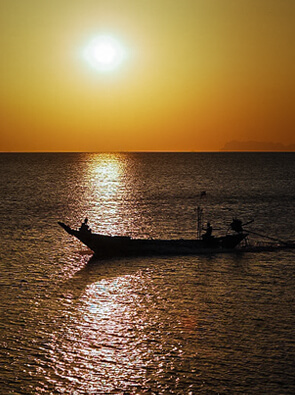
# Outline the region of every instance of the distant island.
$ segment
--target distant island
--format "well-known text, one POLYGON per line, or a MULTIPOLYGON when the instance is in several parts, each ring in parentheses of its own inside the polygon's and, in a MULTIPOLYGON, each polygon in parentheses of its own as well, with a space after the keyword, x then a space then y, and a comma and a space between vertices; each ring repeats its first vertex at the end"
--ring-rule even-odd
POLYGON ((248 141, 237 141, 233 140, 226 143, 222 149, 221 147, 221 151, 257 151, 284 152, 294 152, 295 150, 295 144, 287 145, 281 144, 283 143, 270 142, 248 141))

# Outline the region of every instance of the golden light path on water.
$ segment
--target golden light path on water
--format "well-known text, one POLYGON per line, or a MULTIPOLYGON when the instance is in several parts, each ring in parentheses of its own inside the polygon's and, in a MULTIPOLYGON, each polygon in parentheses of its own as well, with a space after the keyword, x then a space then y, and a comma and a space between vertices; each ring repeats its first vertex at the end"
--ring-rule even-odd
POLYGON ((152 237, 152 219, 155 225, 158 218, 153 219, 143 203, 146 198, 152 191, 149 185, 142 184, 140 169, 135 170, 133 165, 136 159, 131 154, 127 155, 122 153, 110 153, 106 154, 90 154, 87 163, 87 167, 85 171, 85 180, 87 187, 85 194, 85 198, 88 202, 88 208, 84 215, 89 216, 90 225, 94 225, 93 229, 96 233, 100 233, 112 235, 124 235, 136 237, 152 237))
MULTIPOLYGON (((72 372, 68 372, 70 377, 76 377, 86 392, 103 387, 105 391, 117 388, 124 388, 124 381, 129 384, 143 378, 142 362, 133 344, 135 336, 133 319, 135 314, 136 297, 132 289, 132 276, 120 276, 109 279, 104 279, 88 285, 80 299, 80 304, 77 321, 72 325, 73 333, 69 340, 74 344, 74 352, 77 358, 71 362, 72 372)), ((68 349, 66 353, 68 359, 68 349)))
POLYGON ((104 234, 116 235, 120 229, 118 218, 122 217, 122 196, 124 189, 124 162, 121 155, 113 154, 103 154, 101 155, 93 155, 90 161, 88 161, 87 178, 88 185, 92 187, 91 196, 92 203, 90 212, 92 224, 93 223, 97 224, 99 230, 100 225, 104 234))
POLYGON ((65 316, 64 325, 53 337, 51 359, 54 372, 47 380, 61 393, 69 389, 78 393, 124 393, 117 391, 133 388, 135 394, 140 394, 141 389, 148 385, 149 380, 156 381, 166 375, 167 363, 172 372, 181 361, 183 350, 179 340, 174 338, 172 333, 187 326, 186 318, 177 312, 174 305, 167 302, 167 295, 161 296, 162 291, 171 293, 168 287, 164 290, 157 282, 162 282, 162 276, 159 272, 155 283, 153 277, 153 261, 137 261, 132 264, 127 260, 111 262, 83 270, 67 283, 68 292, 65 289, 62 309, 65 316))
MULTIPOLYGON (((91 277, 91 269, 87 266, 70 278, 67 285, 68 291, 63 292, 65 305, 70 304, 64 310, 70 310, 60 335, 54 337, 52 358, 56 378, 52 377, 48 380, 61 392, 72 388, 73 392, 78 388, 81 393, 94 393, 99 388, 103 388, 104 393, 133 386, 141 385, 145 382, 146 368, 143 358, 148 362, 150 350, 143 344, 145 336, 142 332, 143 321, 146 313, 146 300, 148 293, 136 292, 142 287, 146 287, 146 281, 141 274, 141 267, 128 267, 128 262, 119 262, 114 263, 98 263, 93 271, 99 275, 91 277), (66 380, 67 384, 63 389, 60 378, 66 380)), ((126 164, 124 154, 103 154, 97 155, 89 154, 86 161, 84 176, 84 209, 93 231, 111 235, 128 233, 130 223, 134 220, 127 193, 132 190, 133 177, 132 166, 126 164)), ((85 264, 84 257, 80 264, 85 264)))

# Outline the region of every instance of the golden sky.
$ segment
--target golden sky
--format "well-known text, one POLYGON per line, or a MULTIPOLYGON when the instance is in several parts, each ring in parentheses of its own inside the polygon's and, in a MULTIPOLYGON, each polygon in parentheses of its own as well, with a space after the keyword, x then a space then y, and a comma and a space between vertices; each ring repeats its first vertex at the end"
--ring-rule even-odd
POLYGON ((0 69, 1 99, 0 151, 112 151, 141 150, 210 151, 219 150, 230 140, 277 142, 287 145, 295 143, 295 0, 71 0, 10 0, 0 2, 0 33, 1 56, 0 69), (85 49, 93 39, 102 35, 111 36, 121 44, 126 56, 116 69, 103 72, 92 67, 84 57, 85 49))

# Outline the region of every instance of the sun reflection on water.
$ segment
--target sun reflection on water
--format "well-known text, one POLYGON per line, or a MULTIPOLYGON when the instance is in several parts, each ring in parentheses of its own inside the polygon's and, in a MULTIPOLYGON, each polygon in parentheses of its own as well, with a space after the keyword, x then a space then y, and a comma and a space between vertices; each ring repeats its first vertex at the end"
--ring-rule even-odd
POLYGON ((105 264, 101 262, 87 268, 65 284, 64 291, 58 300, 62 324, 49 342, 48 369, 47 375, 49 386, 57 393, 137 394, 144 393, 170 393, 169 388, 177 387, 176 378, 181 374, 185 383, 191 384, 196 371, 190 367, 190 361, 196 356, 197 348, 192 342, 198 330, 197 307, 193 307, 189 310, 184 308, 186 297, 183 284, 187 284, 186 273, 175 266, 173 270, 162 260, 134 260, 117 260, 105 264), (170 274, 169 282, 166 281, 167 268, 170 274), (161 387, 162 392, 157 391, 161 387))
POLYGON ((124 386, 131 383, 136 384, 138 380, 143 380, 145 375, 145 370, 143 366, 143 362, 133 343, 136 336, 136 326, 134 322, 134 312, 137 301, 137 297, 132 288, 132 275, 127 275, 118 277, 104 279, 87 286, 81 300, 81 304, 79 309, 80 315, 80 319, 77 323, 77 328, 80 335, 83 340, 75 344, 77 355, 84 355, 85 360, 82 364, 80 373, 84 374, 84 368, 89 378, 87 381, 91 382, 96 381, 101 381, 101 386, 107 388, 108 379, 112 383, 113 387, 124 389, 124 386))
POLYGON ((108 197, 115 196, 117 192, 121 185, 121 177, 124 172, 124 164, 122 156, 118 154, 100 154, 98 155, 93 155, 88 162, 89 169, 88 180, 91 184, 99 189, 101 195, 103 191, 104 195, 108 197))
POLYGON ((91 160, 88 160, 89 167, 92 168, 94 173, 98 174, 96 175, 101 175, 109 177, 115 176, 116 177, 121 173, 122 167, 123 162, 121 154, 107 153, 103 153, 105 154, 95 154, 91 155, 91 160))
POLYGON ((159 192, 158 187, 152 188, 151 184, 146 182, 144 174, 151 172, 155 177, 155 168, 152 166, 144 167, 140 164, 137 168, 135 165, 136 161, 136 156, 124 153, 91 153, 83 155, 83 192, 80 197, 84 204, 78 201, 79 197, 75 201, 72 208, 77 214, 73 216, 79 221, 81 221, 88 216, 90 228, 96 233, 111 235, 121 235, 135 237, 159 237, 159 228, 157 224, 162 212, 162 205, 160 212, 152 202, 152 197, 159 192), (80 207, 80 212, 77 208, 77 202, 80 207))
POLYGON ((114 235, 124 233, 124 229, 120 229, 120 219, 123 215, 122 200, 125 188, 125 181, 124 177, 126 164, 124 160, 124 155, 120 154, 93 154, 87 161, 88 166, 87 173, 87 182, 90 187, 89 206, 89 210, 90 222, 95 224, 95 231, 99 231, 101 233, 114 235))

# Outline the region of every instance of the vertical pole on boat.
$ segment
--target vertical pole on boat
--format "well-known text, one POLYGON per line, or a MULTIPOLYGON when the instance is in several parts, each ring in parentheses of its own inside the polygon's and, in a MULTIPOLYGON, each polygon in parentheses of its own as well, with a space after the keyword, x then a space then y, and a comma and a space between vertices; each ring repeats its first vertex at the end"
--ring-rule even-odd
POLYGON ((200 207, 199 205, 197 208, 197 236, 199 240, 201 238, 202 228, 202 211, 203 211, 200 207))

